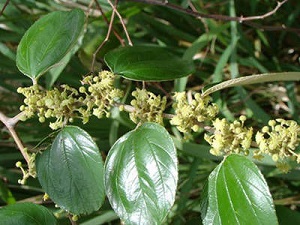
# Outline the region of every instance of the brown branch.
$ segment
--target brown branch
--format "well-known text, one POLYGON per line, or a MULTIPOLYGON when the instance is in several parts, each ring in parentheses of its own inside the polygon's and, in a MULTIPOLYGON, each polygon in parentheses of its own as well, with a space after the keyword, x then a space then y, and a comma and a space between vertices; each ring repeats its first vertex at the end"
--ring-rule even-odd
POLYGON ((267 30, 274 31, 281 30, 300 33, 300 29, 294 28, 289 28, 284 26, 286 25, 272 27, 274 26, 265 26, 261 25, 251 22, 250 21, 263 19, 272 15, 276 13, 281 6, 289 0, 284 0, 281 2, 277 2, 277 6, 271 11, 261 15, 257 16, 252 16, 246 17, 242 16, 236 17, 229 16, 216 14, 207 14, 194 11, 190 9, 186 9, 174 4, 167 2, 169 1, 149 0, 128 0, 131 1, 138 2, 153 5, 157 5, 162 6, 181 12, 192 16, 198 18, 202 18, 219 20, 224 21, 236 21, 252 27, 258 28, 263 30, 267 30))
POLYGON ((240 18, 242 19, 238 22, 240 22, 254 20, 258 20, 263 19, 272 15, 275 14, 278 9, 289 0, 284 0, 281 2, 278 1, 277 4, 277 6, 271 11, 259 16, 254 16, 244 17, 243 19, 242 15, 240 18))
POLYGON ((110 21, 108 28, 108 29, 105 39, 103 41, 93 54, 93 56, 91 68, 91 71, 93 74, 94 70, 94 65, 96 60, 96 56, 97 54, 101 49, 107 42, 108 41, 111 34, 113 23, 115 15, 115 11, 113 9, 110 21))
POLYGON ((167 2, 169 1, 149 0, 130 0, 132 1, 145 3, 155 5, 159 5, 167 7, 184 13, 197 17, 212 19, 226 21, 236 21, 241 23, 245 21, 253 20, 257 20, 265 18, 274 14, 282 5, 288 1, 289 0, 285 0, 283 1, 278 3, 275 9, 269 12, 259 16, 255 16, 245 17, 241 16, 239 17, 235 17, 223 15, 215 14, 207 14, 196 12, 190 9, 185 9, 177 5, 167 2))
POLYGON ((73 219, 71 214, 68 214, 68 217, 72 225, 77 225, 79 224, 75 221, 73 219))
POLYGON ((26 153, 25 148, 22 143, 14 128, 17 123, 19 120, 19 119, 23 114, 23 112, 19 113, 19 114, 12 118, 10 118, 6 116, 1 112, 0 113, 0 120, 6 127, 10 133, 14 140, 16 144, 20 151, 27 163, 28 165, 29 163, 29 156, 27 152, 26 153))
POLYGON ((1 17, 4 11, 8 5, 10 1, 11 0, 6 0, 6 1, 3 7, 0 12, 0 15, 1 17))
MULTIPOLYGON (((109 22, 102 8, 97 0, 94 0, 94 2, 95 2, 98 9, 100 11, 103 18, 107 25, 109 26, 110 23, 109 22)), ((125 42, 123 38, 121 38, 121 37, 116 30, 112 27, 112 31, 116 37, 119 41, 122 46, 125 46, 125 42)))
POLYGON ((128 44, 131 46, 133 46, 133 44, 130 37, 125 24, 123 19, 119 12, 117 10, 115 5, 111 3, 113 2, 109 1, 111 0, 107 0, 108 4, 109 3, 113 10, 116 14, 120 20, 121 23, 126 36, 128 41, 128 44))

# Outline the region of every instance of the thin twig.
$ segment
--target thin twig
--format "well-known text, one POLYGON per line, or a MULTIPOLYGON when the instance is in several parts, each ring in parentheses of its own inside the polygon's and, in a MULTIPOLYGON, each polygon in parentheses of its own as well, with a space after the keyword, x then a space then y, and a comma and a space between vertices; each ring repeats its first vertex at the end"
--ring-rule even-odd
MULTIPOLYGON (((98 9, 100 11, 103 18, 107 25, 109 26, 109 22, 101 6, 97 0, 92 0, 95 2, 98 9)), ((119 35, 117 31, 112 27, 112 31, 116 37, 119 41, 122 46, 125 46, 125 42, 123 38, 119 35)))
POLYGON ((6 127, 10 133, 14 140, 16 144, 20 151, 27 163, 28 165, 29 163, 29 156, 27 152, 26 153, 25 148, 22 143, 14 128, 17 123, 19 120, 19 119, 23 114, 23 112, 19 113, 19 114, 12 118, 10 118, 5 115, 1 112, 0 113, 0 120, 6 127))
POLYGON ((241 16, 239 17, 235 17, 223 15, 215 14, 208 14, 192 11, 194 10, 189 9, 185 9, 177 5, 167 2, 169 1, 149 0, 130 0, 132 1, 145 3, 155 5, 159 5, 167 7, 196 17, 207 18, 218 20, 227 21, 237 21, 241 23, 244 21, 255 20, 257 20, 265 18, 275 13, 284 3, 288 1, 289 0, 285 0, 283 1, 278 3, 275 9, 269 12, 259 16, 255 16, 245 17, 241 16))
POLYGON ((72 219, 72 215, 70 214, 68 214, 68 217, 72 225, 78 225, 78 223, 72 219))
POLYGON ((1 16, 8 5, 10 1, 11 0, 6 0, 6 1, 3 7, 0 12, 0 16, 1 16))
POLYGON ((133 46, 133 44, 130 37, 125 24, 123 19, 119 12, 117 10, 114 4, 111 4, 113 3, 109 0, 106 1, 109 3, 113 10, 116 14, 120 20, 121 23, 126 36, 128 41, 128 44, 131 46, 133 46))
POLYGON ((93 73, 94 71, 94 65, 96 60, 96 56, 97 54, 100 50, 107 42, 108 41, 111 34, 113 23, 115 15, 115 11, 113 9, 110 21, 108 28, 108 30, 105 38, 101 44, 96 50, 93 54, 93 56, 91 68, 91 72, 93 73))
POLYGON ((272 15, 276 13, 281 6, 289 0, 283 0, 282 2, 278 2, 276 7, 273 10, 262 15, 257 16, 243 17, 245 16, 233 17, 224 15, 214 14, 207 14, 198 12, 194 12, 194 11, 190 9, 186 9, 174 4, 167 2, 169 1, 149 0, 131 0, 129 1, 139 2, 147 4, 164 6, 165 7, 193 16, 199 18, 203 18, 219 20, 224 21, 235 21, 246 24, 246 25, 264 30, 268 30, 272 31, 283 30, 291 32, 295 32, 300 33, 300 29, 296 28, 289 28, 284 26, 286 25, 272 27, 274 26, 263 26, 249 21, 263 19, 272 15))
POLYGON ((284 0, 281 2, 278 1, 277 4, 277 6, 271 11, 259 16, 254 16, 244 17, 243 19, 242 15, 240 18, 242 19, 238 22, 240 22, 254 20, 258 20, 263 19, 272 15, 275 14, 278 9, 289 0, 284 0))

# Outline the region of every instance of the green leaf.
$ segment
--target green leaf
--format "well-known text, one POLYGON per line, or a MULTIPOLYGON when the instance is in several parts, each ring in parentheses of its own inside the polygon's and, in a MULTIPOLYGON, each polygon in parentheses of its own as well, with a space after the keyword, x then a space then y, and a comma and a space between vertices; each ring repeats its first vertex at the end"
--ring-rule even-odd
POLYGON ((203 224, 208 225, 214 224, 215 225, 249 224, 249 222, 253 225, 274 225, 278 224, 272 198, 266 182, 263 176, 255 164, 245 157, 243 156, 232 154, 224 159, 215 169, 210 175, 206 186, 201 209, 203 224))
POLYGON ((68 12, 56 11, 58 12, 53 12, 43 17, 36 22, 27 30, 20 43, 17 50, 17 67, 22 73, 34 80, 35 80, 60 61, 71 49, 75 45, 83 30, 84 24, 84 14, 82 10, 76 9, 68 12))
POLYGON ((10 204, 12 204, 16 202, 16 201, 10 190, 8 188, 6 184, 0 179, 0 199, 2 199, 5 203, 10 204))
MULTIPOLYGON (((73 55, 77 52, 81 45, 81 43, 77 43, 64 57, 56 66, 50 69, 46 75, 46 84, 47 88, 48 88, 52 87, 55 82, 61 74, 62 72, 70 61, 73 55)), ((82 37, 83 37, 82 35, 79 39, 82 37)), ((81 42, 80 40, 79 42, 81 42)))
POLYGON ((17 203, 19 204, 15 204, 4 207, 0 209, 0 218, 1 224, 10 225, 42 225, 40 224, 47 225, 56 225, 57 223, 56 219, 55 218, 51 212, 46 208, 42 206, 31 203, 17 203))
POLYGON ((58 206, 74 214, 87 214, 99 209, 103 203, 105 195, 104 184, 104 177, 103 164, 101 156, 97 146, 89 135, 88 133, 78 127, 72 126, 67 126, 60 131, 56 137, 51 147, 38 156, 36 165, 37 169, 38 178, 44 190, 58 206))
POLYGON ((238 86, 261 83, 265 82, 284 81, 296 81, 300 80, 300 72, 283 72, 279 73, 270 73, 254 75, 243 77, 232 79, 218 84, 214 86, 209 88, 205 91, 203 92, 202 96, 206 96, 217 91, 227 88, 237 86, 238 86))
POLYGON ((114 210, 127 225, 132 224, 161 224, 174 202, 178 176, 176 150, 173 142, 169 134, 164 127, 154 123, 145 123, 136 129, 122 136, 113 146, 108 154, 105 166, 105 181, 107 196, 114 210))
POLYGON ((192 61, 188 60, 182 59, 172 54, 166 49, 161 47, 153 46, 136 46, 130 47, 122 47, 114 50, 110 52, 105 55, 105 61, 111 70, 111 71, 124 77, 131 80, 144 81, 157 81, 172 80, 183 77, 187 76, 194 72, 194 66, 192 61))
POLYGON ((300 214, 297 210, 293 210, 288 207, 283 206, 279 205, 277 206, 276 207, 276 211, 278 216, 279 224, 282 225, 300 224, 300 214))

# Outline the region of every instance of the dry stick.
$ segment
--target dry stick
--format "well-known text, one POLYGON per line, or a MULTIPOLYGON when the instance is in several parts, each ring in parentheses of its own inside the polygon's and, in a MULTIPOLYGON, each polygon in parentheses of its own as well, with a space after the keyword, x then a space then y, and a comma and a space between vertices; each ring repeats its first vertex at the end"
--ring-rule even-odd
POLYGON ((285 0, 281 2, 278 1, 277 4, 277 6, 271 11, 262 15, 258 16, 251 16, 243 18, 243 16, 239 17, 242 19, 239 22, 254 20, 258 20, 263 19, 272 15, 276 13, 276 12, 282 5, 288 1, 289 0, 285 0))
POLYGON ((177 5, 168 2, 168 1, 148 0, 130 0, 132 1, 141 2, 154 5, 158 5, 165 6, 172 9, 183 12, 196 17, 207 18, 219 20, 228 21, 237 21, 241 23, 244 21, 251 20, 257 20, 262 19, 271 15, 275 13, 284 3, 288 1, 289 0, 285 0, 283 1, 278 3, 275 9, 265 14, 258 16, 242 17, 244 16, 237 17, 233 17, 224 15, 214 14, 207 14, 196 12, 190 9, 185 9, 177 5))
POLYGON ((72 219, 72 215, 68 214, 68 217, 72 225, 78 225, 78 223, 72 219))
POLYGON ((0 113, 0 121, 6 126, 14 140, 18 147, 20 151, 27 163, 28 165, 30 160, 28 154, 25 150, 25 148, 23 145, 14 128, 17 123, 19 120, 19 119, 23 114, 23 112, 19 113, 19 114, 12 118, 10 118, 6 116, 1 112, 0 113))
POLYGON ((107 0, 108 4, 109 3, 113 10, 119 18, 121 23, 126 36, 128 41, 128 44, 131 46, 133 46, 133 44, 131 40, 126 27, 124 21, 122 17, 110 0, 107 0))
POLYGON ((263 26, 249 21, 253 20, 256 20, 263 19, 272 15, 285 3, 289 0, 285 0, 281 2, 278 2, 276 7, 271 11, 262 15, 258 16, 242 17, 244 16, 237 17, 233 17, 224 15, 212 14, 207 14, 196 12, 190 9, 185 9, 177 5, 170 3, 166 1, 152 0, 131 0, 129 1, 139 2, 147 4, 164 6, 171 9, 196 17, 212 19, 226 21, 236 21, 242 23, 244 22, 244 24, 253 27, 265 30, 269 30, 274 31, 279 30, 283 30, 291 32, 299 32, 300 34, 300 29, 294 28, 288 28, 283 25, 281 26, 263 26))
POLYGON ((108 30, 107 34, 105 38, 101 44, 96 50, 93 54, 93 56, 91 68, 91 72, 94 72, 94 66, 96 58, 97 53, 100 51, 100 50, 106 43, 108 41, 111 34, 112 28, 113 23, 115 15, 115 11, 113 9, 110 21, 108 28, 108 30))
POLYGON ((0 13, 0 17, 2 15, 5 9, 8 5, 10 1, 11 0, 6 0, 6 1, 0 13))
MULTIPOLYGON (((101 13, 102 16, 107 25, 109 26, 109 22, 102 8, 97 0, 93 0, 96 4, 97 7, 101 13)), ((112 30, 114 34, 121 44, 123 46, 125 46, 125 42, 123 38, 121 38, 121 37, 116 30, 112 27, 112 30)))

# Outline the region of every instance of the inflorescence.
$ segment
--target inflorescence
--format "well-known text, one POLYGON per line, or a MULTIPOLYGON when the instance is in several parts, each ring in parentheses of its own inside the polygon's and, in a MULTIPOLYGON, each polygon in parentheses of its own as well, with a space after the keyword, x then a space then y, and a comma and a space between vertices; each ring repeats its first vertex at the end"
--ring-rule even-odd
POLYGON ((232 123, 230 123, 224 118, 220 120, 219 118, 213 121, 214 134, 210 136, 205 134, 204 138, 211 146, 210 153, 217 156, 230 154, 231 153, 242 153, 248 156, 250 146, 252 141, 253 130, 252 127, 248 128, 244 127, 244 122, 247 118, 244 116, 240 116, 239 120, 237 120, 232 123))
POLYGON ((292 120, 277 119, 275 120, 270 120, 268 124, 270 126, 264 126, 260 131, 256 133, 255 139, 259 149, 254 152, 254 156, 258 158, 265 154, 272 156, 273 161, 281 163, 289 159, 296 159, 297 163, 300 163, 300 155, 294 152, 299 145, 300 127, 296 122, 292 120))
MULTIPOLYGON (((233 153, 241 153, 248 156, 251 145, 258 148, 253 153, 253 157, 258 160, 264 157, 264 155, 270 155, 277 165, 287 165, 287 160, 295 160, 300 164, 300 155, 295 152, 299 144, 300 126, 294 121, 290 120, 278 119, 269 121, 268 126, 264 127, 254 135, 253 132, 253 127, 247 128, 244 123, 247 117, 243 116, 231 123, 224 119, 215 118, 219 111, 217 105, 212 103, 209 96, 202 96, 198 93, 187 96, 186 92, 174 93, 174 100, 173 107, 175 111, 175 115, 168 115, 171 124, 176 126, 178 130, 186 135, 190 134, 192 131, 197 132, 199 128, 212 122, 212 127, 209 129, 213 131, 212 135, 205 134, 204 138, 211 146, 210 153, 217 156, 226 155, 233 153), (255 135, 256 143, 252 140, 255 135)), ((96 76, 91 75, 83 78, 82 85, 78 90, 67 85, 62 85, 60 89, 45 90, 36 84, 30 87, 18 88, 18 92, 25 96, 24 103, 19 109, 23 112, 21 120, 25 120, 37 114, 40 122, 44 122, 48 118, 54 118, 55 122, 50 122, 50 127, 55 130, 62 127, 68 122, 72 122, 74 117, 82 119, 83 123, 87 123, 92 115, 101 118, 105 116, 109 118, 111 107, 119 105, 120 110, 124 109, 124 105, 116 104, 123 95, 123 91, 114 87, 114 74, 107 71, 102 71, 96 76)), ((137 89, 131 93, 133 97, 129 112, 130 119, 135 123, 153 122, 163 124, 164 112, 166 108, 167 101, 166 97, 162 97, 144 89, 137 89)), ((24 177, 28 176, 27 172, 24 177)))
POLYGON ((82 83, 83 85, 78 90, 67 85, 62 85, 60 90, 56 88, 49 90, 44 90, 36 84, 32 86, 23 88, 18 88, 18 92, 25 96, 24 103, 19 109, 24 112, 22 120, 26 120, 36 114, 39 118, 39 122, 45 122, 45 118, 56 118, 55 122, 50 122, 50 127, 55 130, 61 127, 68 122, 72 122, 74 118, 81 118, 84 123, 88 122, 90 116, 94 115, 101 119, 104 116, 109 117, 109 111, 113 102, 117 100, 123 96, 123 92, 121 90, 114 88, 114 76, 111 72, 103 71, 96 76, 88 76, 83 79, 82 83))
POLYGON ((129 113, 130 119, 135 123, 151 122, 155 122, 161 124, 163 124, 163 111, 165 110, 167 101, 166 97, 157 96, 151 92, 148 91, 144 89, 135 89, 137 90, 132 92, 132 96, 135 98, 131 101, 131 105, 135 108, 134 109, 133 111, 129 113))
POLYGON ((213 120, 218 113, 218 108, 216 104, 210 102, 210 97, 208 96, 202 98, 200 94, 196 93, 191 101, 188 101, 186 94, 186 92, 178 92, 180 93, 175 93, 174 97, 175 103, 172 105, 175 110, 175 116, 171 119, 170 124, 177 126, 178 130, 184 133, 189 133, 192 131, 198 132, 199 128, 201 123, 206 122, 213 120))
POLYGON ((239 121, 229 122, 225 119, 217 119, 213 121, 213 127, 214 133, 210 135, 205 134, 204 138, 211 146, 210 153, 217 156, 226 155, 233 153, 241 153, 245 155, 249 155, 249 150, 252 145, 258 149, 253 150, 253 158, 260 160, 267 155, 271 156, 278 168, 285 172, 289 171, 289 161, 296 161, 300 164, 300 154, 296 152, 299 145, 300 135, 300 127, 295 121, 291 120, 278 119, 269 121, 268 126, 264 126, 261 130, 256 133, 255 138, 255 143, 253 140, 253 131, 252 127, 248 128, 244 126, 245 116, 240 116, 239 121))

